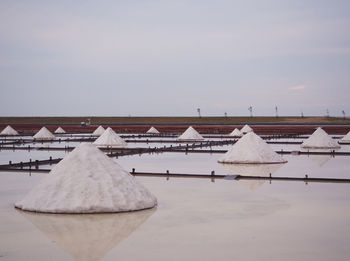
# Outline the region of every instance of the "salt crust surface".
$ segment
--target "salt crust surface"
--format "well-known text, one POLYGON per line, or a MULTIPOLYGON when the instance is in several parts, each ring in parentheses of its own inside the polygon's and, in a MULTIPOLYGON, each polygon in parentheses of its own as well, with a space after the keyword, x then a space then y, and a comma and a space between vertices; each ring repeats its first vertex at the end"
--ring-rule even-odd
POLYGON ((63 134, 67 132, 63 129, 64 128, 59 127, 55 130, 55 132, 53 133, 59 134, 63 134))
POLYGON ((156 128, 152 126, 146 133, 153 134, 159 134, 160 133, 156 128))
POLYGON ((178 137, 178 140, 204 140, 204 139, 191 125, 183 134, 178 137))
POLYGON ((350 142, 350 130, 341 140, 341 141, 346 142, 350 142))
POLYGON ((92 143, 99 147, 126 147, 127 145, 127 144, 120 136, 116 134, 112 128, 108 127, 101 136, 92 143))
POLYGON ((18 135, 18 132, 9 125, 7 127, 2 130, 0 134, 3 135, 18 135))
POLYGON ((250 126, 246 124, 247 125, 243 125, 245 126, 241 129, 241 133, 245 134, 246 133, 254 131, 253 130, 250 126))
POLYGON ((230 136, 238 137, 242 137, 243 135, 243 134, 239 129, 235 128, 229 135, 230 136))
POLYGON ((95 145, 89 144, 80 144, 50 171, 50 173, 21 200, 15 204, 15 207, 25 210, 30 211, 52 213, 99 213, 131 211, 145 209, 154 207, 157 203, 156 198, 142 185, 131 175, 118 164, 103 153, 95 145))
POLYGON ((39 140, 50 140, 55 139, 55 137, 46 127, 42 127, 33 137, 34 139, 39 140))
POLYGON ((340 148, 340 147, 337 142, 328 135, 322 128, 318 127, 314 133, 300 145, 303 148, 340 148))
POLYGON ((288 162, 279 155, 274 151, 272 149, 265 141, 253 132, 249 132, 237 141, 224 155, 219 161, 221 163, 247 163, 251 164, 268 163, 279 163, 288 162))
POLYGON ((99 126, 92 134, 92 136, 99 136, 103 134, 105 130, 102 126, 99 126))

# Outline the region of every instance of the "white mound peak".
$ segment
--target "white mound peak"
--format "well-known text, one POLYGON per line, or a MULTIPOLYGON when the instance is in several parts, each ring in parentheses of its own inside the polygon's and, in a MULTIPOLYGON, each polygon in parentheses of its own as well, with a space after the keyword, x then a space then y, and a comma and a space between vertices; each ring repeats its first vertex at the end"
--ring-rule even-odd
POLYGON ((178 137, 178 140, 191 141, 199 140, 203 140, 204 139, 191 125, 183 134, 178 137))
POLYGON ((94 145, 82 143, 78 146, 51 170, 49 174, 20 201, 15 204, 16 207, 23 210, 50 213, 99 213, 132 211, 150 208, 154 207, 157 203, 156 198, 130 174, 112 159, 107 156, 94 145))
POLYGON ((43 127, 32 137, 36 140, 50 140, 55 139, 54 133, 53 135, 46 127, 43 127))
POLYGON ((274 151, 272 149, 264 140, 253 132, 249 132, 237 141, 219 161, 221 163, 244 163, 251 164, 274 163, 281 163, 288 162, 279 155, 274 151))
POLYGON ((18 132, 13 128, 9 125, 1 131, 0 135, 18 135, 18 132))
POLYGON ((328 135, 322 128, 318 127, 314 133, 307 139, 302 143, 301 147, 304 148, 312 148, 333 149, 340 148, 340 147, 337 142, 328 135))
POLYGON ((151 134, 159 134, 160 133, 156 128, 152 126, 146 133, 151 134))
POLYGON ((95 140, 94 144, 99 147, 126 147, 127 145, 127 144, 120 136, 116 134, 112 128, 108 127, 104 132, 99 138, 95 140))
POLYGON ((101 125, 92 133, 92 136, 97 136, 97 137, 103 134, 105 130, 101 125))

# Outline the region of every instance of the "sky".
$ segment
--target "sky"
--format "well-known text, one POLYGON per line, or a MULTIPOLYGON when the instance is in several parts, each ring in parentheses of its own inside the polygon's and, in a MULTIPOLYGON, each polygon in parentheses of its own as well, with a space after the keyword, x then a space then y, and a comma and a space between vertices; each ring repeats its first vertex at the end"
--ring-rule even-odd
POLYGON ((0 5, 0 116, 196 116, 198 107, 204 116, 248 116, 251 105, 255 116, 274 116, 276 105, 280 116, 322 115, 341 116, 343 109, 350 116, 350 1, 346 0, 251 0, 213 1, 201 0, 65 1, 23 1, 1 0, 0 5))

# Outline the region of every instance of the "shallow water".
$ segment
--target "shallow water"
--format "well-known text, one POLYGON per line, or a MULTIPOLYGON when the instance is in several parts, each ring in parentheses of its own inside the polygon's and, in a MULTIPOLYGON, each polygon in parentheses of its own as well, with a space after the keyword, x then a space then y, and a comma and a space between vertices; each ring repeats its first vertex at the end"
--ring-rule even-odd
MULTIPOLYGON (((14 209, 13 204, 22 197, 47 174, 9 173, 0 171, 0 260, 214 260, 348 260, 350 255, 348 244, 350 240, 350 184, 290 182, 276 181, 241 181, 222 179, 208 179, 136 177, 157 196, 159 205, 156 209, 131 213, 94 215, 49 215, 25 213, 14 209)), ((348 156, 302 156, 284 155, 288 162, 274 169, 257 168, 253 170, 242 167, 229 170, 217 161, 223 154, 181 153, 167 153, 163 154, 148 154, 123 157, 114 159, 127 170, 134 168, 138 171, 155 172, 194 173, 209 173, 213 170, 218 174, 241 174, 254 172, 264 174, 271 171, 273 176, 288 176, 303 177, 307 174, 311 177, 327 177, 350 178, 350 162, 348 156)), ((43 159, 56 152, 40 151, 0 151, 0 159, 6 162, 12 158, 24 159, 29 157, 43 159)), ((53 157, 64 156, 64 152, 57 152, 53 157)))

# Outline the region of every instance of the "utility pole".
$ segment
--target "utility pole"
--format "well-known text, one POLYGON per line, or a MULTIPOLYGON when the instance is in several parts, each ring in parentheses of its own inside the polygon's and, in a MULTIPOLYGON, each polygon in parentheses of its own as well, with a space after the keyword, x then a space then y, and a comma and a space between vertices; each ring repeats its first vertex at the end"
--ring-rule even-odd
POLYGON ((327 107, 326 112, 326 117, 331 117, 329 115, 329 111, 327 107))
POLYGON ((251 105, 248 109, 250 113, 250 117, 253 117, 253 108, 251 105))
POLYGON ((278 107, 276 105, 275 110, 276 118, 278 118, 278 107))
POLYGON ((201 115, 200 108, 197 108, 197 110, 199 118, 201 118, 201 115))
POLYGON ((345 111, 343 110, 342 109, 343 119, 345 119, 345 111))
POLYGON ((227 118, 227 112, 224 113, 225 118, 227 118))

